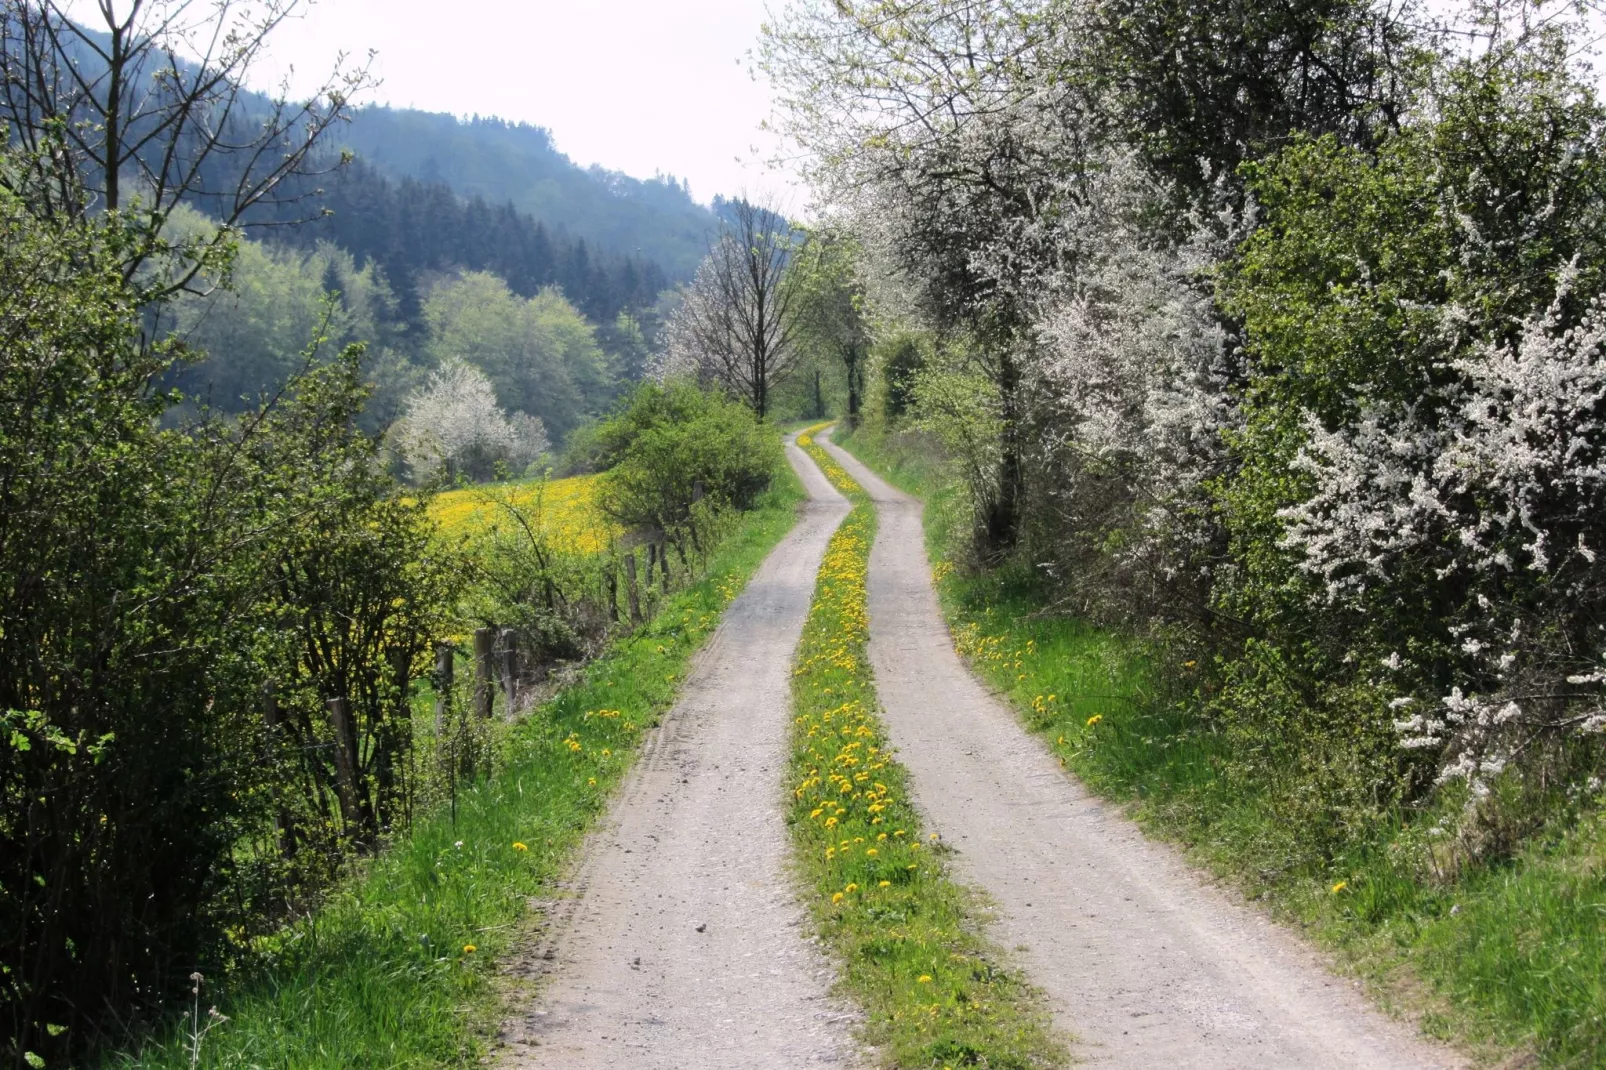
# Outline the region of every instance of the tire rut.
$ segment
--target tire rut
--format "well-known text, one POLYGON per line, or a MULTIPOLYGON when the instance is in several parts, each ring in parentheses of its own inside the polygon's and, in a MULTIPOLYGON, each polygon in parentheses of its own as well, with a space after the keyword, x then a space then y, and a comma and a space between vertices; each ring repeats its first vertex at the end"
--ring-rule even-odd
POLYGON ((786 455, 810 494, 798 524, 772 552, 730 606, 693 667, 677 702, 648 741, 609 815, 590 836, 564 898, 547 905, 547 931, 532 953, 545 984, 525 1009, 505 1026, 504 1067, 626 1070, 682 1070, 686 1068, 845 1067, 860 1061, 852 1030, 858 1016, 830 995, 834 973, 795 894, 782 794, 790 719, 791 666, 826 545, 849 506, 789 438, 786 455))
POLYGON ((1146 840, 1131 820, 1087 792, 968 671, 956 653, 932 585, 918 502, 894 490, 846 452, 822 438, 831 455, 873 496, 881 517, 869 571, 870 654, 890 736, 911 776, 917 805, 954 851, 956 876, 987 894, 997 907, 994 937, 1015 949, 1029 979, 1047 994, 1057 1025, 1076 1036, 1077 1061, 1108 1068, 1368 1068, 1390 1070, 1464 1066, 1464 1061, 1376 1010, 1352 982, 1333 976, 1320 955, 1246 904, 1209 883, 1171 848, 1146 840))

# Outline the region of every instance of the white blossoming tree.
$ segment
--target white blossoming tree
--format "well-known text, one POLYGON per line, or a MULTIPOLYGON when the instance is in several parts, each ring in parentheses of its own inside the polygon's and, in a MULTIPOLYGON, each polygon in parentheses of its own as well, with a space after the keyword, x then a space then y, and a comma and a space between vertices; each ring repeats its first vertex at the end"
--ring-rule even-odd
POLYGON ((397 435, 400 451, 417 479, 428 479, 444 467, 449 476, 461 475, 473 479, 491 478, 501 462, 520 472, 551 448, 541 420, 518 412, 509 417, 499 405, 488 377, 466 362, 451 360, 432 373, 425 387, 410 397, 397 435))

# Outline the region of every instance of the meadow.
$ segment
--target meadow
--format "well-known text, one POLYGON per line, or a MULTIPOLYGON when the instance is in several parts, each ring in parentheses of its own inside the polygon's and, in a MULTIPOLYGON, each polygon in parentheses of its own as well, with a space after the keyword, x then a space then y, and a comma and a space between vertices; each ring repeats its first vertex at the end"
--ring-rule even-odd
POLYGON ((521 521, 514 514, 529 519, 558 547, 577 554, 601 553, 619 533, 618 526, 597 507, 598 475, 583 475, 554 480, 536 479, 461 488, 440 493, 430 501, 429 516, 449 538, 471 540, 489 535, 521 521))

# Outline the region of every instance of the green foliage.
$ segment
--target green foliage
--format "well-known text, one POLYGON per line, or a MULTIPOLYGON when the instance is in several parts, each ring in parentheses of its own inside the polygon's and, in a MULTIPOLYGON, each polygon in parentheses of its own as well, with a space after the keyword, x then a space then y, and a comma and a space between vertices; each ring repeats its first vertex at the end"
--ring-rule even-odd
MULTIPOLYGON (((808 361, 814 365, 816 409, 822 409, 821 364, 830 369, 831 376, 842 383, 846 397, 845 416, 850 426, 857 424, 864 397, 867 366, 870 358, 871 336, 867 302, 857 275, 861 253, 853 240, 844 234, 828 230, 812 231, 791 267, 802 308, 799 324, 808 361)), ((812 413, 817 419, 826 416, 824 410, 812 413)))
POLYGON ((1118 0, 1099 9, 1098 52, 1091 60, 1094 76, 1109 85, 1129 134, 1155 169, 1187 188, 1197 190, 1295 132, 1337 135, 1350 144, 1368 144, 1387 131, 1402 104, 1419 48, 1401 14, 1356 0, 1332 0, 1274 7, 1224 0, 1178 6, 1158 0, 1118 0))
MULTIPOLYGON (((1602 225, 1606 204, 1605 115, 1587 91, 1564 77, 1563 63, 1543 50, 1502 63, 1455 67, 1437 120, 1407 129, 1370 154, 1343 147, 1334 138, 1303 139, 1245 170, 1263 219, 1222 275, 1223 306, 1243 322, 1250 359, 1241 429, 1231 435, 1235 469, 1214 488, 1235 568, 1222 574, 1213 592, 1218 607, 1248 630, 1233 638, 1213 707, 1234 735, 1236 761, 1258 766, 1253 777, 1320 850, 1336 850, 1359 832, 1348 821, 1378 820, 1430 783, 1420 763, 1389 750, 1397 714, 1387 705, 1403 685, 1438 696, 1471 680, 1499 686, 1462 647, 1465 622, 1488 618, 1490 605, 1523 606, 1530 619, 1549 617, 1568 646, 1588 646, 1595 623, 1587 600, 1572 600, 1560 615, 1541 607, 1557 581, 1538 572, 1495 569, 1470 578, 1451 569, 1462 534, 1452 530, 1404 555, 1386 576, 1367 577, 1367 594, 1322 609, 1322 583, 1287 544, 1285 511, 1311 498, 1313 476, 1295 464, 1316 426, 1346 429, 1380 412, 1410 413, 1407 432, 1420 434, 1459 411, 1465 368, 1456 361, 1480 344, 1510 343, 1519 320, 1553 302, 1566 274, 1574 294, 1593 294, 1606 285, 1602 225), (1417 678, 1383 685, 1373 667, 1396 651, 1406 654, 1417 678)), ((1586 313, 1577 297, 1565 297, 1558 311, 1564 328, 1586 313)))
POLYGON ((745 510, 767 486, 782 463, 779 443, 771 431, 745 405, 686 381, 672 381, 666 385, 642 384, 624 407, 589 433, 586 446, 596 463, 607 468, 600 493, 601 507, 626 527, 650 527, 671 532, 691 520, 699 486, 709 503, 745 510))
POLYGON ((10 192, 0 195, 0 588, 0 829, 0 1011, 11 1043, 51 1059, 92 1039, 94 1017, 160 1006, 199 967, 211 973, 233 959, 249 932, 309 882, 335 869, 353 841, 370 843, 401 816, 409 735, 405 697, 420 654, 450 598, 451 570, 422 551, 428 532, 421 505, 400 503, 354 419, 363 402, 357 348, 291 383, 285 396, 235 421, 210 418, 164 430, 158 422, 170 399, 150 389, 167 364, 166 352, 145 347, 121 266, 118 224, 44 220, 10 192), (328 697, 348 699, 354 774, 336 807, 328 697), (269 731, 263 686, 279 683, 279 722, 269 731))
MULTIPOLYGON (((399 343, 396 303, 383 276, 371 262, 359 269, 350 254, 324 242, 305 252, 242 240, 235 244, 228 268, 218 279, 197 280, 211 291, 205 296, 189 293, 177 295, 158 316, 157 330, 170 333, 200 358, 177 367, 169 377, 171 385, 213 409, 229 413, 252 410, 302 371, 302 353, 314 339, 322 338, 326 350, 336 353, 347 344, 360 342, 391 349, 399 343)), ((169 219, 166 232, 188 235, 213 233, 217 228, 195 210, 180 205, 169 219)))
POLYGON ((880 355, 880 368, 884 383, 883 400, 883 416, 890 423, 901 419, 913 409, 916 385, 920 372, 925 368, 926 358, 919 341, 910 335, 900 335, 884 347, 884 355, 880 355))
POLYGON ((471 272, 441 283, 429 292, 423 308, 428 330, 427 354, 438 364, 457 357, 478 368, 490 378, 502 408, 539 417, 555 440, 560 441, 586 416, 599 410, 611 396, 612 384, 605 374, 593 327, 555 290, 544 290, 528 300, 517 296, 500 277, 481 272, 471 272))

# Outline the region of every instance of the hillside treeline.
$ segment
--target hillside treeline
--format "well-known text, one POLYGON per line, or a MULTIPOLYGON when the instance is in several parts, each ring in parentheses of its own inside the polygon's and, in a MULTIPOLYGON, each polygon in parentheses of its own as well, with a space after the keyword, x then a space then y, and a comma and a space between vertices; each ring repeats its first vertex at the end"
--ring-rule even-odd
MULTIPOLYGON (((582 420, 600 414, 617 395, 641 378, 660 295, 670 284, 655 263, 591 253, 584 241, 563 240, 509 205, 494 208, 478 198, 465 201, 445 186, 391 181, 355 160, 304 197, 297 192, 251 214, 228 262, 192 282, 151 324, 156 333, 172 333, 187 348, 168 380, 195 404, 235 414, 282 387, 304 349, 316 343, 366 342, 364 374, 377 390, 364 415, 365 426, 380 430, 402 415, 407 400, 445 360, 464 360, 491 375, 502 407, 539 417, 556 443, 582 420), (283 225, 261 226, 272 215, 283 225)), ((217 222, 187 205, 165 224, 174 238, 217 233, 217 222)))
POLYGON ((402 108, 368 107, 357 110, 335 140, 391 179, 446 186, 466 200, 480 199, 491 205, 511 204, 515 209, 558 228, 568 240, 583 239, 591 248, 626 252, 657 264, 673 278, 687 277, 705 251, 706 233, 713 220, 708 209, 695 202, 688 184, 669 175, 640 180, 596 166, 581 168, 560 152, 547 128, 485 116, 466 118, 402 108))
POLYGON ((621 311, 650 307, 672 280, 658 261, 635 254, 621 254, 552 228, 507 200, 493 201, 477 194, 464 196, 442 182, 422 182, 408 177, 395 182, 359 157, 324 179, 305 199, 285 200, 276 207, 280 223, 304 220, 309 224, 282 229, 280 237, 303 247, 321 241, 332 241, 366 263, 377 263, 396 289, 404 322, 417 326, 420 313, 420 284, 431 274, 456 269, 491 272, 505 279, 514 291, 528 298, 545 287, 558 287, 593 323, 611 323, 621 311))
POLYGON ((1195 734, 1226 742, 1223 782, 1274 818, 1282 867, 1321 869, 1381 829, 1422 819, 1434 832, 1398 849, 1428 882, 1513 853, 1534 833, 1587 811, 1605 773, 1606 371, 1602 314, 1606 277, 1606 114, 1585 61, 1594 32, 1588 5, 1476 3, 1441 25, 1434 8, 1347 0, 1289 4, 923 0, 911 4, 795 2, 768 32, 763 55, 832 221, 861 245, 860 273, 877 317, 869 420, 936 438, 967 484, 975 563, 1037 589, 1044 607, 1162 636, 1195 734))

